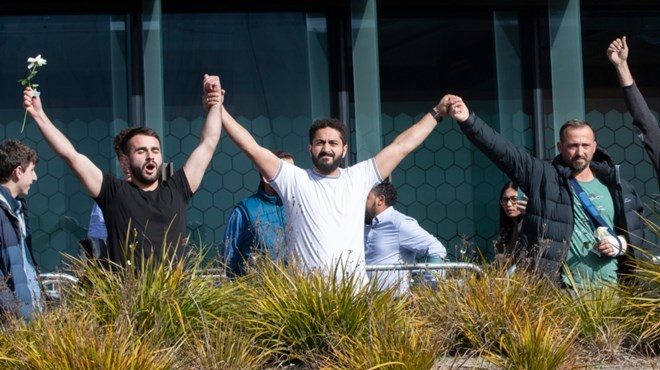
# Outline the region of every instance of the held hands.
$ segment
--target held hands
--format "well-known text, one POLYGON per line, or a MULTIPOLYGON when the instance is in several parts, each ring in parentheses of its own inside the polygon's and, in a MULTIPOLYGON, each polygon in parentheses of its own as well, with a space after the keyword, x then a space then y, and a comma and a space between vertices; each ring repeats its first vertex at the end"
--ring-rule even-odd
POLYGON ((436 108, 440 111, 443 112, 459 122, 463 122, 467 120, 469 116, 469 110, 465 104, 459 96, 449 94, 444 96, 436 108))
POLYGON ((224 95, 225 91, 221 89, 220 78, 217 76, 210 76, 205 73, 203 83, 203 90, 204 94, 202 97, 202 103, 205 110, 209 110, 209 109, 214 106, 223 104, 224 95))
POLYGON ((626 35, 621 38, 616 38, 609 46, 607 50, 607 54, 608 58, 614 66, 620 65, 627 62, 627 58, 629 53, 629 49, 626 40, 626 35))

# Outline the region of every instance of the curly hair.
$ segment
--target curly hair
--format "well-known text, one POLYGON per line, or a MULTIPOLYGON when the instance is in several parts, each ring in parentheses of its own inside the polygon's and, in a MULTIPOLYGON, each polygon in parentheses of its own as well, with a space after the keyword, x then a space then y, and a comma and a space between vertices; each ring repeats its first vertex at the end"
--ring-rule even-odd
POLYGON ((20 165, 23 169, 24 173, 30 163, 37 164, 39 159, 35 150, 15 139, 8 139, 0 143, 0 183, 5 183, 10 180, 13 171, 20 165))

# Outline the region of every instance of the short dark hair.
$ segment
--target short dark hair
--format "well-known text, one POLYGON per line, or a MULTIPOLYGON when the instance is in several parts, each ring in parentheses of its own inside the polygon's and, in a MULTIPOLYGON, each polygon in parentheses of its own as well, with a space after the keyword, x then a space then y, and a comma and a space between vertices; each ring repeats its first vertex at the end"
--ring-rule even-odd
POLYGON ((377 196, 384 196, 384 201, 387 206, 393 206, 397 204, 398 197, 396 189, 392 183, 387 179, 382 182, 374 187, 370 190, 377 196))
POLYGON ((160 139, 158 133, 154 130, 150 128, 146 127, 132 127, 125 131, 123 138, 120 139, 120 143, 119 148, 120 146, 121 151, 124 155, 128 155, 128 142, 134 137, 138 135, 142 135, 149 136, 156 138, 160 145, 160 139))
POLYGON ((596 136, 596 135, 595 131, 591 125, 587 122, 583 120, 577 119, 573 119, 564 123, 561 127, 559 133, 559 138, 560 142, 564 142, 564 134, 566 130, 571 129, 576 129, 584 127, 589 127, 592 131, 594 135, 594 140, 596 136))
POLYGON ((335 118, 327 118, 314 121, 309 130, 309 143, 311 144, 316 132, 321 129, 326 128, 332 128, 338 131, 343 144, 346 145, 346 138, 348 131, 346 125, 339 120, 335 118))
POLYGON ((10 180, 12 172, 19 166, 23 167, 24 171, 26 170, 30 163, 37 164, 39 159, 35 150, 19 141, 14 139, 7 139, 0 143, 0 183, 5 183, 10 180))

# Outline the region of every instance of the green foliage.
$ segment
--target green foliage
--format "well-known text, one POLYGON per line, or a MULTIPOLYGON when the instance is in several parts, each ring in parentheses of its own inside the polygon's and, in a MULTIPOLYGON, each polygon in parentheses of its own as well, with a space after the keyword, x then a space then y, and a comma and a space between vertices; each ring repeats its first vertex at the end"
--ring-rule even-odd
POLYGON ((630 311, 625 303, 620 297, 620 291, 618 287, 594 286, 572 290, 571 292, 560 296, 559 307, 558 311, 575 319, 579 335, 582 339, 585 347, 590 348, 608 360, 616 359, 620 353, 625 342, 631 337, 630 328, 636 318, 629 315, 630 311))
POLYGON ((576 345, 576 331, 572 330, 567 333, 562 326, 542 312, 532 320, 526 312, 522 312, 520 317, 512 317, 512 324, 507 332, 502 336, 498 353, 486 356, 494 363, 506 369, 527 370, 544 370, 570 368, 574 368, 579 349, 576 345))
POLYGON ((294 266, 286 268, 265 261, 257 266, 255 273, 237 281, 240 288, 239 294, 246 304, 239 314, 246 322, 247 329, 257 334, 263 346, 277 351, 284 357, 296 360, 305 360, 310 357, 330 353, 336 337, 366 338, 368 332, 369 314, 374 304, 383 305, 383 298, 374 302, 369 297, 367 287, 362 285, 358 276, 354 274, 346 274, 342 280, 338 269, 327 273, 313 273, 309 274, 294 266))
POLYGON ((198 331, 193 331, 185 347, 185 353, 194 354, 184 368, 195 369, 219 370, 230 369, 253 370, 263 369, 272 355, 269 350, 258 345, 254 336, 240 329, 240 325, 221 320, 219 320, 198 331))
MULTIPOLYGON (((423 321, 421 317, 413 308, 408 306, 405 300, 397 300, 373 310, 369 320, 369 336, 365 339, 346 336, 337 338, 331 354, 320 359, 317 363, 319 368, 336 369, 374 369, 381 368, 404 369, 428 369, 432 367, 436 359, 440 344, 434 340, 433 331, 423 321)), ((392 291, 383 293, 387 298, 392 298, 392 291)))
MULTIPOLYGON (((113 265, 111 269, 101 268, 97 262, 72 259, 72 264, 82 277, 83 283, 73 288, 66 302, 76 310, 91 310, 95 318, 103 325, 111 324, 123 318, 134 324, 137 331, 141 334, 155 330, 162 333, 164 338, 171 338, 175 341, 186 334, 186 330, 201 325, 211 317, 208 313, 217 313, 226 307, 224 300, 225 294, 230 294, 231 288, 216 284, 212 278, 205 275, 205 270, 200 267, 202 256, 190 256, 176 261, 164 259, 156 263, 151 257, 141 266, 137 267, 130 265, 124 267, 113 265)), ((173 255, 175 251, 165 248, 164 255, 173 255)))
POLYGON ((420 300, 421 309, 429 317, 429 321, 443 323, 454 338, 455 349, 484 349, 497 351, 501 337, 510 329, 513 319, 524 311, 531 317, 537 317, 548 306, 552 304, 555 291, 551 285, 532 274, 519 270, 513 278, 507 278, 505 269, 489 266, 484 271, 484 276, 480 278, 474 275, 467 275, 463 278, 447 281, 440 284, 437 294, 428 296, 426 300, 420 300))
POLYGON ((102 326, 88 313, 71 310, 55 310, 28 324, 17 323, 6 331, 3 340, 3 347, 11 343, 12 359, 5 361, 0 361, 2 368, 13 369, 41 369, 45 370, 78 369, 157 369, 171 369, 176 363, 177 346, 167 347, 162 346, 163 338, 153 333, 137 334, 130 322, 119 322, 113 325, 102 326))
MULTIPOLYGON (((629 309, 628 313, 631 318, 630 332, 638 337, 637 345, 642 351, 657 355, 660 351, 660 262, 650 253, 635 246, 632 246, 636 256, 636 269, 631 279, 633 283, 623 287, 621 295, 622 304, 629 309)), ((651 231, 660 237, 660 224, 650 219, 645 219, 646 223, 651 231)), ((656 202, 653 214, 655 221, 659 215, 657 211, 659 206, 656 202)), ((656 253, 659 248, 656 244, 656 253)))
POLYGON ((62 303, 27 324, 17 319, 8 321, 0 330, 0 369, 82 369, 115 368, 148 369, 251 369, 277 368, 293 363, 309 369, 423 369, 460 367, 464 361, 452 356, 477 356, 500 368, 513 369, 558 369, 589 366, 589 361, 608 361, 642 347, 648 354, 657 349, 660 326, 658 318, 659 276, 657 265, 640 263, 637 279, 641 283, 623 288, 590 289, 569 294, 522 268, 511 276, 506 274, 509 263, 485 267, 480 277, 470 273, 446 274, 435 290, 422 286, 413 288, 410 294, 398 297, 396 289, 377 291, 375 281, 365 284, 356 273, 342 274, 346 266, 337 266, 329 272, 308 272, 293 264, 282 266, 260 258, 246 276, 230 281, 205 268, 202 254, 191 254, 182 260, 154 262, 148 259, 143 266, 101 268, 97 263, 73 259, 70 266, 81 278, 81 283, 64 289, 62 303))

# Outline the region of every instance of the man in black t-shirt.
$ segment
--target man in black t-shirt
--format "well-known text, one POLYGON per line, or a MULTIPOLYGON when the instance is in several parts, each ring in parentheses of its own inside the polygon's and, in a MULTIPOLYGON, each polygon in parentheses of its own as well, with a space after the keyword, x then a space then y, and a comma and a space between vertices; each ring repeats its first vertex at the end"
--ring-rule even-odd
POLYGON ((160 140, 156 132, 149 128, 137 127, 127 132, 120 144, 123 154, 121 158, 122 164, 130 169, 131 183, 103 172, 86 156, 78 152, 67 138, 53 124, 43 111, 40 97, 33 94, 30 86, 24 90, 23 103, 24 107, 37 123, 39 129, 50 146, 71 168, 82 183, 85 189, 95 200, 103 212, 108 230, 109 251, 108 256, 111 261, 121 265, 134 263, 139 264, 141 255, 147 258, 152 255, 157 259, 162 258, 162 250, 165 245, 177 246, 185 244, 186 210, 189 201, 200 185, 205 171, 212 158, 221 134, 221 108, 222 96, 219 77, 205 75, 203 83, 203 105, 208 112, 200 137, 199 145, 193 151, 182 168, 162 184, 158 181, 163 162, 160 140))

